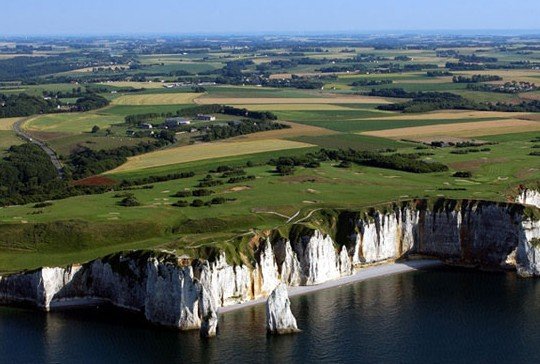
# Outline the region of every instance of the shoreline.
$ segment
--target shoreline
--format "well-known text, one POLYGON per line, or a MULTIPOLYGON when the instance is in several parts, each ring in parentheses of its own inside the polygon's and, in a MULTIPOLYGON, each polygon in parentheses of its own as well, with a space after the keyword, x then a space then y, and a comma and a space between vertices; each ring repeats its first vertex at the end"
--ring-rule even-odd
MULTIPOLYGON (((437 267, 445 265, 442 261, 433 259, 427 260, 415 260, 403 262, 377 265, 365 268, 360 270, 354 274, 325 282, 317 285, 303 286, 287 287, 289 298, 292 297, 311 293, 326 289, 339 287, 355 283, 374 278, 419 270, 424 269, 437 267)), ((248 301, 243 303, 220 307, 218 310, 219 314, 223 314, 261 304, 266 303, 266 298, 260 298, 248 301)))

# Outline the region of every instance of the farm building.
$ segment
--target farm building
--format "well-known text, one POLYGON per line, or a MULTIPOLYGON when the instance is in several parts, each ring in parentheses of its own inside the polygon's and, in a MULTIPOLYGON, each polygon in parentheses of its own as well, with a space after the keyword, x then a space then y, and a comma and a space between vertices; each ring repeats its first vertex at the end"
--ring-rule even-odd
POLYGON ((216 119, 216 117, 212 115, 198 114, 197 116, 197 120, 208 121, 215 121, 216 119))
POLYGON ((188 125, 192 122, 188 119, 187 119, 180 117, 172 117, 166 119, 163 125, 168 128, 182 126, 184 125, 188 125))
POLYGON ((139 126, 143 129, 152 129, 153 127, 153 125, 149 123, 144 123, 139 126))

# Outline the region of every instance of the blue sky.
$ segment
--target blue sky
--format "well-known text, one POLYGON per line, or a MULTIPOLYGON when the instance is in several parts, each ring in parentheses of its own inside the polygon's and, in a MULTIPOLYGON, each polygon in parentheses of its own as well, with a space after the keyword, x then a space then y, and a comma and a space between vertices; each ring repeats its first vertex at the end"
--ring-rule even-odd
POLYGON ((359 32, 400 30, 409 31, 417 30, 496 29, 540 29, 540 0, 323 0, 80 0, 2 0, 0 7, 0 36, 16 35, 87 34, 133 34, 156 33, 166 34, 215 33, 306 32, 359 32))

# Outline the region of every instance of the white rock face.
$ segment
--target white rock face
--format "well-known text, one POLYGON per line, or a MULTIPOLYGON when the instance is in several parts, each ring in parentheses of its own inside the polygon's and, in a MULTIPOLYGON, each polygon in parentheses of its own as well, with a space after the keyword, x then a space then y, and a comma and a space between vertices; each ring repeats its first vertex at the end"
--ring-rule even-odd
POLYGON ((167 326, 173 326, 183 330, 195 329, 201 327, 201 320, 199 316, 199 288, 194 284, 192 267, 181 268, 170 265, 160 265, 155 259, 148 262, 148 275, 146 285, 144 312, 148 321, 167 326))
POLYGON ((288 297, 286 284, 280 283, 269 296, 266 303, 267 331, 272 334, 288 334, 300 331, 298 329, 296 320, 290 309, 290 301, 288 297))
POLYGON ((205 287, 199 284, 199 316, 201 320, 200 330, 201 336, 206 338, 213 337, 217 335, 218 318, 218 307, 212 292, 205 287))
POLYGON ((289 286, 300 286, 301 282, 302 269, 298 260, 297 256, 292 249, 290 242, 288 239, 285 243, 285 258, 282 264, 281 271, 281 281, 289 286))
POLYGON ((520 237, 520 242, 517 248, 516 254, 517 268, 519 274, 525 277, 540 276, 540 221, 527 221, 524 225, 524 230, 520 237))
POLYGON ((302 268, 302 285, 310 285, 319 284, 340 277, 340 267, 334 243, 330 237, 323 235, 320 231, 315 231, 314 235, 309 237, 305 246, 303 242, 296 243, 298 250, 295 249, 298 256, 300 264, 302 268))
POLYGON ((194 261, 192 265, 182 266, 177 257, 136 252, 111 256, 82 265, 63 268, 45 268, 23 273, 0 277, 0 303, 28 303, 45 310, 64 305, 103 301, 142 313, 148 321, 185 330, 204 327, 203 333, 209 336, 214 335, 217 327, 217 308, 266 296, 280 285, 292 286, 317 284, 352 274, 363 265, 398 258, 410 252, 440 258, 452 262, 499 268, 517 268, 519 274, 526 276, 540 276, 540 222, 530 220, 520 214, 516 206, 486 202, 463 202, 460 209, 450 206, 438 207, 436 212, 406 208, 387 213, 376 213, 365 219, 359 219, 353 214, 352 229, 339 236, 347 241, 346 245, 338 246, 331 237, 318 231, 310 232, 294 241, 283 238, 262 241, 254 253, 255 260, 249 264, 229 264, 223 252, 214 262, 194 261))
POLYGON ((522 204, 527 205, 531 205, 540 208, 540 191, 531 189, 523 189, 519 194, 516 199, 516 202, 522 204))

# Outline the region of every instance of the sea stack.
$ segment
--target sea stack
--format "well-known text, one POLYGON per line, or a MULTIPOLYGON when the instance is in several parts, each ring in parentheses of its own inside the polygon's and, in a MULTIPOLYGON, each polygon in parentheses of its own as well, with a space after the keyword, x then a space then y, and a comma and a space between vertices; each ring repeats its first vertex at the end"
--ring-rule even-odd
POLYGON ((286 284, 280 283, 273 291, 268 298, 266 304, 267 330, 269 334, 286 334, 298 332, 300 331, 297 326, 296 320, 290 309, 290 301, 288 297, 286 284))
POLYGON ((198 285, 200 286, 199 297, 199 314, 201 321, 200 332, 201 336, 207 338, 216 336, 217 332, 218 318, 218 308, 214 297, 210 290, 206 289, 203 285, 198 285))

